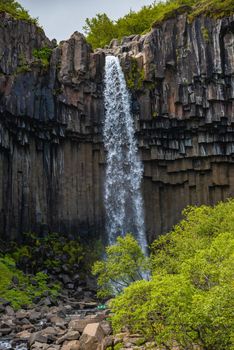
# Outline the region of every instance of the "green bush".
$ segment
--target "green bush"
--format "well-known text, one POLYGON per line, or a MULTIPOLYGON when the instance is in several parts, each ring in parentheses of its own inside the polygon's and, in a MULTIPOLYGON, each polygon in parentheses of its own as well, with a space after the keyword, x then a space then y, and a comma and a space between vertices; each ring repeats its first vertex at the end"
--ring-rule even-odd
POLYGON ((115 245, 109 246, 106 249, 106 259, 103 261, 98 261, 94 264, 93 269, 93 274, 98 276, 98 285, 100 288, 97 294, 101 297, 106 297, 115 294, 120 291, 134 281, 143 279, 147 275, 148 265, 148 259, 144 255, 142 251, 137 242, 131 234, 128 234, 124 237, 119 236, 115 245))
POLYGON ((136 59, 132 58, 131 57, 130 64, 130 68, 127 70, 126 75, 126 82, 129 89, 139 90, 142 89, 143 85, 144 77, 144 71, 143 69, 139 69, 138 64, 136 59))
POLYGON ((179 13, 188 12, 189 14, 189 20, 192 21, 197 16, 204 14, 208 16, 218 18, 231 15, 234 11, 234 4, 233 0, 168 0, 166 1, 156 2, 149 6, 142 7, 140 11, 137 12, 131 11, 126 15, 116 21, 112 21, 106 14, 98 14, 94 17, 90 19, 86 19, 86 24, 84 28, 88 41, 94 48, 107 46, 113 38, 121 40, 124 36, 128 36, 134 34, 141 34, 149 31, 151 27, 161 22, 166 19, 174 17, 179 13))
POLYGON ((184 212, 185 218, 168 234, 161 237, 153 243, 151 259, 152 265, 152 279, 148 281, 138 281, 133 283, 128 287, 111 302, 111 308, 113 313, 112 322, 115 331, 119 332, 123 326, 127 326, 131 332, 140 332, 147 340, 153 339, 157 345, 170 349, 175 342, 183 349, 191 349, 195 344, 207 350, 228 350, 233 349, 234 331, 233 317, 234 303, 234 199, 225 203, 221 203, 213 208, 206 206, 187 208, 184 212))
POLYGON ((38 49, 34 49, 33 52, 33 56, 40 61, 43 67, 47 68, 49 65, 50 58, 52 53, 52 49, 47 47, 45 47, 38 49))
POLYGON ((14 18, 27 21, 36 25, 38 25, 38 19, 32 18, 28 13, 28 11, 23 8, 19 3, 14 0, 0 0, 0 12, 6 12, 8 13, 14 18))
POLYGON ((51 233, 44 237, 40 237, 34 233, 24 234, 24 242, 21 246, 13 242, 10 249, 9 253, 15 261, 18 267, 25 272, 34 274, 40 271, 45 271, 50 275, 55 275, 65 267, 70 274, 74 274, 79 273, 81 279, 85 279, 87 275, 91 275, 91 270, 95 261, 103 255, 103 246, 100 240, 89 238, 88 242, 81 241, 78 237, 71 238, 65 235, 56 233, 51 233))
POLYGON ((10 302, 12 306, 16 309, 18 309, 24 305, 32 305, 34 298, 38 297, 40 298, 46 295, 50 295, 52 297, 57 297, 60 288, 58 284, 48 285, 48 276, 44 273, 40 272, 33 276, 29 276, 24 274, 23 272, 16 268, 15 262, 12 258, 7 255, 0 258, 0 297, 10 302), (18 282, 14 284, 14 279, 18 282))
POLYGON ((77 268, 80 267, 84 259, 85 253, 84 248, 78 239, 70 239, 62 234, 52 233, 44 237, 39 237, 34 233, 28 233, 24 235, 25 237, 25 243, 19 246, 14 243, 11 251, 11 255, 21 269, 34 273, 43 270, 45 270, 52 274, 54 268, 59 267, 65 264, 69 267, 70 272, 77 271, 77 268))

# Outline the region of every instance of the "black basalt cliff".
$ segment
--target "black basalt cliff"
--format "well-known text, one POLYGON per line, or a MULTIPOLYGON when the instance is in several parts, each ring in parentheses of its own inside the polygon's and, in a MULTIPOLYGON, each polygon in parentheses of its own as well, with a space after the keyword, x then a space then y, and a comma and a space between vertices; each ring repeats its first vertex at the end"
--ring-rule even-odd
POLYGON ((144 165, 143 191, 145 204, 146 230, 150 241, 157 235, 167 231, 181 218, 181 210, 188 204, 214 204, 219 201, 234 196, 234 16, 217 20, 200 16, 190 24, 185 13, 158 25, 151 32, 143 36, 124 37, 120 45, 114 40, 108 49, 92 51, 81 33, 75 32, 69 40, 61 42, 58 46, 48 40, 42 31, 32 24, 14 19, 3 12, 0 16, 0 238, 7 240, 21 237, 22 232, 34 231, 41 233, 48 231, 71 233, 103 235, 105 218, 103 203, 103 189, 105 162, 102 132, 104 116, 103 93, 103 80, 105 55, 109 53, 118 55, 132 91, 132 108, 135 121, 140 152, 144 165), (48 64, 35 57, 35 53, 46 48, 52 52, 48 64))

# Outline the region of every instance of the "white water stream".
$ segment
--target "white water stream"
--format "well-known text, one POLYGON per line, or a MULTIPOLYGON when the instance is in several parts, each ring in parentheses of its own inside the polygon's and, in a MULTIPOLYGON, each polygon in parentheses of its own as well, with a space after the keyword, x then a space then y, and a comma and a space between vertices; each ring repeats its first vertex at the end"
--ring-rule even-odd
POLYGON ((113 56, 107 56, 105 67, 105 88, 104 93, 105 105, 104 142, 105 148, 107 152, 107 163, 105 183, 105 197, 104 195, 106 214, 106 228, 109 239, 109 245, 115 242, 118 235, 124 236, 127 232, 133 233, 146 254, 147 247, 144 220, 143 200, 141 190, 141 184, 143 173, 143 167, 139 157, 135 136, 134 124, 130 106, 130 99, 125 80, 118 58, 113 56))

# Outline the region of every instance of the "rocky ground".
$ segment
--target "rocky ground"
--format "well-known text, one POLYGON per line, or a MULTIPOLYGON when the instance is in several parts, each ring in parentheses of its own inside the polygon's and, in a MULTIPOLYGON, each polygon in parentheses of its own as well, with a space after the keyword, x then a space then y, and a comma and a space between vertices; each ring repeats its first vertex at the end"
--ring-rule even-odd
POLYGON ((143 339, 138 335, 130 335, 126 332, 113 336, 112 329, 109 320, 111 315, 107 307, 99 304, 92 293, 85 292, 87 296, 80 300, 65 296, 60 297, 55 304, 48 298, 40 302, 32 309, 23 309, 16 311, 8 304, 1 300, 0 333, 0 350, 10 349, 23 350, 30 349, 34 350, 38 349, 49 350, 99 350, 112 349, 116 350, 125 349, 157 349, 149 343, 142 345, 143 339))

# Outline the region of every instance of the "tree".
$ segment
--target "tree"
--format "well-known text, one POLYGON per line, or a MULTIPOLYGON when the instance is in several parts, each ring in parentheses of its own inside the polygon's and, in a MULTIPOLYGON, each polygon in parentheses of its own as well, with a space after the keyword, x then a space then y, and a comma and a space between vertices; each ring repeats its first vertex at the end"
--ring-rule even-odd
POLYGON ((87 35, 87 40, 94 48, 107 46, 113 38, 122 39, 122 37, 134 34, 141 34, 150 31, 151 27, 167 19, 175 17, 178 13, 183 13, 187 12, 189 15, 189 19, 192 20, 197 16, 204 14, 208 16, 218 18, 232 15, 234 10, 233 0, 169 0, 165 1, 156 1, 152 3, 152 5, 143 7, 137 12, 132 11, 120 18, 115 22, 111 21, 106 14, 99 14, 93 18, 89 19, 86 19, 86 25, 84 28, 87 35))
POLYGON ((157 345, 170 349, 175 342, 183 349, 191 349, 195 344, 206 350, 233 350, 234 328, 233 317, 234 307, 234 199, 224 203, 220 203, 214 208, 206 206, 188 208, 184 211, 185 219, 173 229, 171 233, 161 237, 153 243, 151 260, 152 266, 152 280, 135 282, 130 285, 111 302, 111 308, 113 313, 112 320, 114 330, 118 332, 124 324, 132 332, 139 332, 147 339, 154 339, 157 345))
POLYGON ((144 278, 148 276, 147 266, 148 261, 137 242, 131 234, 128 234, 124 237, 119 236, 115 245, 109 246, 106 249, 106 256, 105 260, 95 262, 93 269, 93 274, 98 276, 98 285, 100 289, 98 293, 99 297, 104 297, 114 295, 133 282, 144 278))
POLYGON ((86 23, 84 27, 83 28, 87 36, 87 41, 91 44, 94 49, 100 47, 104 47, 104 46, 109 44, 112 39, 116 37, 116 32, 114 23, 109 18, 105 13, 101 14, 98 14, 94 17, 90 19, 87 18, 85 23, 86 23))

